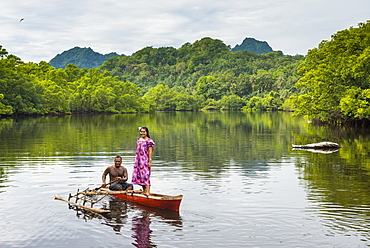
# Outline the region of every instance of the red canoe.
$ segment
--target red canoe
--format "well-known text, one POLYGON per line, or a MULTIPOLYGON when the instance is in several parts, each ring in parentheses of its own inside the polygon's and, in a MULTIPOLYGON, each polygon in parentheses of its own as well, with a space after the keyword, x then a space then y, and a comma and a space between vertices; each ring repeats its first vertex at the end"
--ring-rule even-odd
POLYGON ((179 211, 181 202, 183 197, 183 195, 179 195, 175 196, 166 195, 151 193, 150 196, 146 196, 141 194, 142 191, 110 191, 106 189, 101 189, 101 190, 106 192, 111 195, 120 199, 126 200, 132 202, 156 208, 165 209, 176 211, 179 211))

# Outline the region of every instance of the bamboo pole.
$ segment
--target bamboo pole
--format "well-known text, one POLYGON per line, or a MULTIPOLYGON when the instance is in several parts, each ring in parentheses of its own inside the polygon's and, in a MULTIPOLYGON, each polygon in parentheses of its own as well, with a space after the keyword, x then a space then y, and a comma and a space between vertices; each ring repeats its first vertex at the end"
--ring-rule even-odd
POLYGON ((144 192, 141 190, 128 190, 124 191, 93 191, 89 192, 85 191, 78 192, 77 194, 88 195, 106 195, 123 194, 138 194, 144 192))
POLYGON ((110 210, 104 210, 90 207, 86 206, 76 203, 69 201, 57 195, 54 195, 54 200, 59 200, 69 203, 69 204, 77 206, 91 211, 97 213, 103 214, 106 213, 110 213, 110 210))

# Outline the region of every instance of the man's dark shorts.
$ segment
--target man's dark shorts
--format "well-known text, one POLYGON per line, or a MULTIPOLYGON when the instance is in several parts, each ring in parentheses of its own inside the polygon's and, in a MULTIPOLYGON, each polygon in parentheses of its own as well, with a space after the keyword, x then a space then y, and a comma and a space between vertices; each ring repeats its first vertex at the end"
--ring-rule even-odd
POLYGON ((127 188, 131 186, 133 187, 133 185, 126 182, 117 182, 119 183, 114 183, 110 185, 109 189, 114 191, 118 191, 121 186, 122 188, 122 190, 126 190, 127 188))

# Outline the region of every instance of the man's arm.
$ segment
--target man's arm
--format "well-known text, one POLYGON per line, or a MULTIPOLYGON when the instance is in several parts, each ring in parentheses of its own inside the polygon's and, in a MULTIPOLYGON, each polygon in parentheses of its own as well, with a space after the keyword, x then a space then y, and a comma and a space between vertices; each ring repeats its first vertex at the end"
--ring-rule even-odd
POLYGON ((122 176, 123 181, 127 181, 128 179, 128 173, 126 168, 124 166, 123 173, 123 178, 122 176))
POLYGON ((103 173, 102 176, 102 185, 104 185, 103 188, 106 184, 106 178, 107 174, 109 174, 110 169, 108 166, 103 173))

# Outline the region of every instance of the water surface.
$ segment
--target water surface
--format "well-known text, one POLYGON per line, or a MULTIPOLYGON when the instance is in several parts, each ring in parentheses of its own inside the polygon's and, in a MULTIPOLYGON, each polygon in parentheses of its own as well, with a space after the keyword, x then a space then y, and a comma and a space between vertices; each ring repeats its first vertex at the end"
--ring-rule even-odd
POLYGON ((0 247, 210 247, 367 247, 370 243, 369 227, 370 215, 370 195, 369 130, 310 126, 302 119, 283 113, 202 112, 198 113, 161 113, 151 114, 47 117, 0 120, 0 226, 1 230, 0 247), (138 126, 148 126, 152 137, 156 143, 152 175, 152 192, 184 196, 180 212, 153 209, 107 197, 102 202, 102 207, 111 209, 112 213, 107 216, 95 215, 83 210, 69 207, 67 203, 53 200, 55 194, 67 198, 69 193, 75 193, 77 189, 94 188, 100 186, 102 173, 106 166, 111 165, 116 154, 123 156, 123 165, 132 171, 138 126), (305 144, 322 141, 332 141, 340 144, 343 148, 331 153, 318 153, 291 149, 291 144, 305 144))

